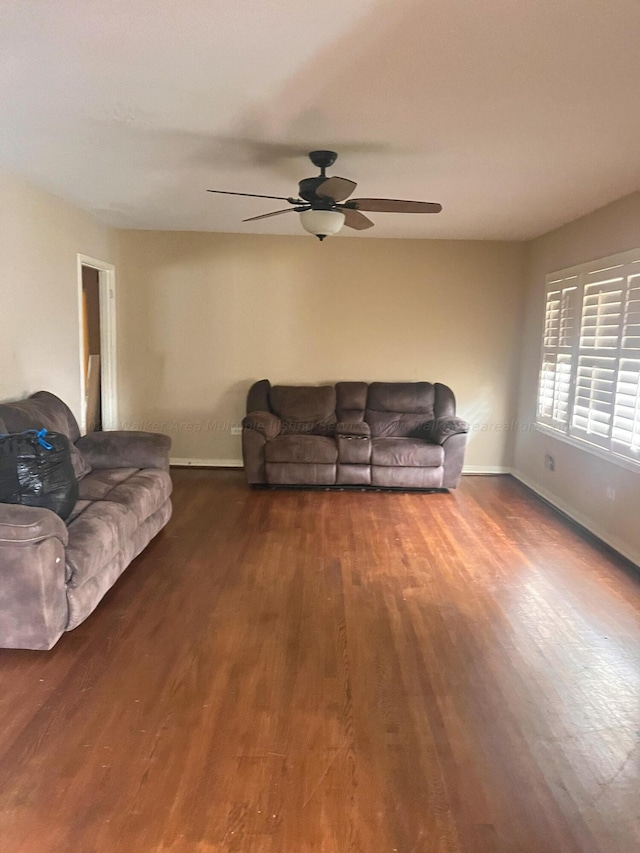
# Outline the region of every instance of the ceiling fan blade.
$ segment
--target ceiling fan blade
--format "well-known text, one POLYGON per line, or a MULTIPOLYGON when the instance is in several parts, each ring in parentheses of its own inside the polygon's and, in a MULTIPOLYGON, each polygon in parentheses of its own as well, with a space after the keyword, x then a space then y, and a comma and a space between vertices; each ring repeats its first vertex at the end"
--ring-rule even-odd
POLYGON ((291 203, 298 203, 298 200, 287 197, 280 197, 276 196, 247 193, 229 191, 225 191, 210 189, 205 190, 208 192, 220 194, 225 194, 248 197, 266 198, 268 199, 283 200, 287 201, 291 203))
POLYGON ((341 207, 340 210, 345 214, 345 226, 349 227, 356 230, 363 230, 371 227, 375 224, 370 219, 356 209, 345 207, 341 207))
POLYGON ((442 210, 442 206, 438 203, 388 199, 363 198, 361 199, 353 199, 348 202, 349 207, 353 205, 357 210, 362 210, 370 212, 424 213, 437 213, 442 210))
POLYGON ((357 184, 350 180, 335 176, 328 178, 315 189, 316 194, 331 199, 336 202, 340 202, 348 198, 356 188, 357 184))
POLYGON ((244 222, 254 221, 263 219, 291 212, 295 212, 308 208, 295 208, 291 207, 293 208, 289 208, 268 213, 252 217, 242 220, 244 222))

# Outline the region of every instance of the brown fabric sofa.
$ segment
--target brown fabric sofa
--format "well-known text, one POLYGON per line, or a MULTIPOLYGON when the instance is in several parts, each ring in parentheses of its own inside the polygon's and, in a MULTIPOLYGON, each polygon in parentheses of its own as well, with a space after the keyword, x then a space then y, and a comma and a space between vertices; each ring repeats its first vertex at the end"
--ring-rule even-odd
POLYGON ((267 379, 252 385, 248 395, 246 416, 243 421, 243 456, 246 475, 249 484, 344 486, 388 488, 451 489, 457 486, 463 465, 468 425, 456 416, 455 397, 447 386, 437 383, 388 383, 340 382, 333 386, 272 386, 267 379))
POLYGON ((77 422, 69 408, 59 398, 47 392, 38 392, 26 400, 0 405, 0 433, 14 433, 33 428, 65 433, 72 443, 74 468, 79 481, 79 499, 67 523, 47 509, 0 503, 0 648, 50 649, 64 632, 77 627, 93 610, 129 564, 169 520, 172 510, 170 496, 172 488, 168 456, 171 440, 165 435, 137 432, 97 432, 81 437, 77 422))

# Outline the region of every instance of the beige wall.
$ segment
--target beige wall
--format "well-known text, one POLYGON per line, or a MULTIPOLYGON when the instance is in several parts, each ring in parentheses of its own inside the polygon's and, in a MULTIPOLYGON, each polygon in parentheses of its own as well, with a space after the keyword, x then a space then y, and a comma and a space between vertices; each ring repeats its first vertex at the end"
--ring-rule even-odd
MULTIPOLYGON (((640 475, 539 432, 517 432, 513 465, 519 476, 606 541, 640 564, 640 527, 637 522, 640 512, 640 475), (555 458, 555 472, 549 472, 543 464, 547 452, 555 458), (607 486, 615 488, 616 500, 611 502, 604 497, 607 486)), ((546 275, 550 272, 640 246, 640 193, 635 193, 534 240, 530 245, 527 300, 520 379, 519 423, 530 426, 535 418, 542 318, 546 275)))
POLYGON ((117 264, 120 402, 122 426, 162 429, 174 435, 174 457, 232 462, 240 459, 240 441, 229 429, 241 420, 247 387, 263 375, 275 382, 332 382, 338 379, 437 380, 451 385, 459 399, 459 411, 473 423, 467 460, 470 468, 495 469, 512 465, 522 479, 630 557, 640 563, 640 492, 637 474, 534 430, 544 278, 548 272, 636 247, 640 244, 640 193, 635 193, 527 244, 450 241, 360 240, 342 237, 320 244, 311 238, 152 232, 111 232, 74 207, 0 171, 0 400, 14 399, 44 387, 55 392, 80 411, 77 253, 117 264), (518 430, 504 429, 514 418, 519 387, 518 430), (555 473, 543 467, 547 452, 555 456, 555 473), (615 488, 616 501, 605 500, 606 486, 615 488))
POLYGON ((77 209, 50 195, 0 171, 0 400, 15 399, 41 389, 51 390, 68 402, 76 415, 80 415, 80 374, 77 254, 81 253, 109 262, 113 255, 110 232, 77 209))
POLYGON ((471 467, 509 466, 511 434, 502 429, 514 416, 521 312, 523 302, 525 250, 521 244, 453 241, 327 239, 323 244, 306 235, 287 237, 139 231, 119 233, 118 282, 120 417, 125 426, 163 429, 174 436, 173 457, 227 461, 240 459, 240 439, 229 431, 243 416, 247 389, 253 380, 265 377, 277 383, 317 383, 341 380, 430 380, 448 383, 458 396, 460 413, 474 423, 467 460, 471 467))

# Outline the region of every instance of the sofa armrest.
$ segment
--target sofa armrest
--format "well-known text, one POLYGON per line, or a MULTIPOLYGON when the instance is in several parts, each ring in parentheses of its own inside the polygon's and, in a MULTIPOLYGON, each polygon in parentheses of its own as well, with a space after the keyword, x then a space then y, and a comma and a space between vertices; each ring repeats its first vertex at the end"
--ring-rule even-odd
POLYGON ((0 648, 39 649, 51 649, 67 626, 68 606, 66 593, 65 550, 68 539, 68 530, 62 519, 49 509, 12 504, 0 504, 0 648))
POLYGON ((171 438, 165 434, 134 431, 106 431, 104 432, 92 432, 82 437, 76 442, 76 446, 83 454, 93 469, 103 469, 129 467, 169 469, 169 452, 171 445, 171 438))
POLYGON ((57 538, 64 547, 68 544, 68 529, 65 523, 59 516, 49 509, 41 507, 24 506, 20 504, 10 504, 0 503, 0 549, 5 545, 10 545, 28 546, 53 537, 57 538))
POLYGON ((468 423, 462 419, 457 417, 442 417, 436 419, 429 423, 427 434, 428 439, 433 442, 442 445, 450 436, 467 433, 469 429, 468 423))
POLYGON ((244 429, 251 429, 260 433, 267 439, 271 439, 280 434, 282 425, 280 419, 275 415, 269 412, 263 411, 256 411, 250 413, 243 418, 242 425, 244 429))
POLYGON ((336 434, 340 437, 365 438, 370 438, 371 434, 371 430, 369 424, 365 422, 354 422, 342 421, 337 423, 336 428, 336 434))

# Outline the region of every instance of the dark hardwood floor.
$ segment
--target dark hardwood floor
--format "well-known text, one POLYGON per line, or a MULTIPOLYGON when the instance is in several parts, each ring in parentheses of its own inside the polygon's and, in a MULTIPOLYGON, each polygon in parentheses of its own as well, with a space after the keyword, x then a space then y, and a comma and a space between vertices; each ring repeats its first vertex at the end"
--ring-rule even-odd
POLYGON ((48 653, 0 650, 0 852, 5 853, 217 853, 351 853, 485 853, 629 853, 640 850, 640 574, 577 531, 510 477, 470 477, 452 494, 248 490, 240 472, 175 470, 175 518, 125 574, 91 617, 48 653))

